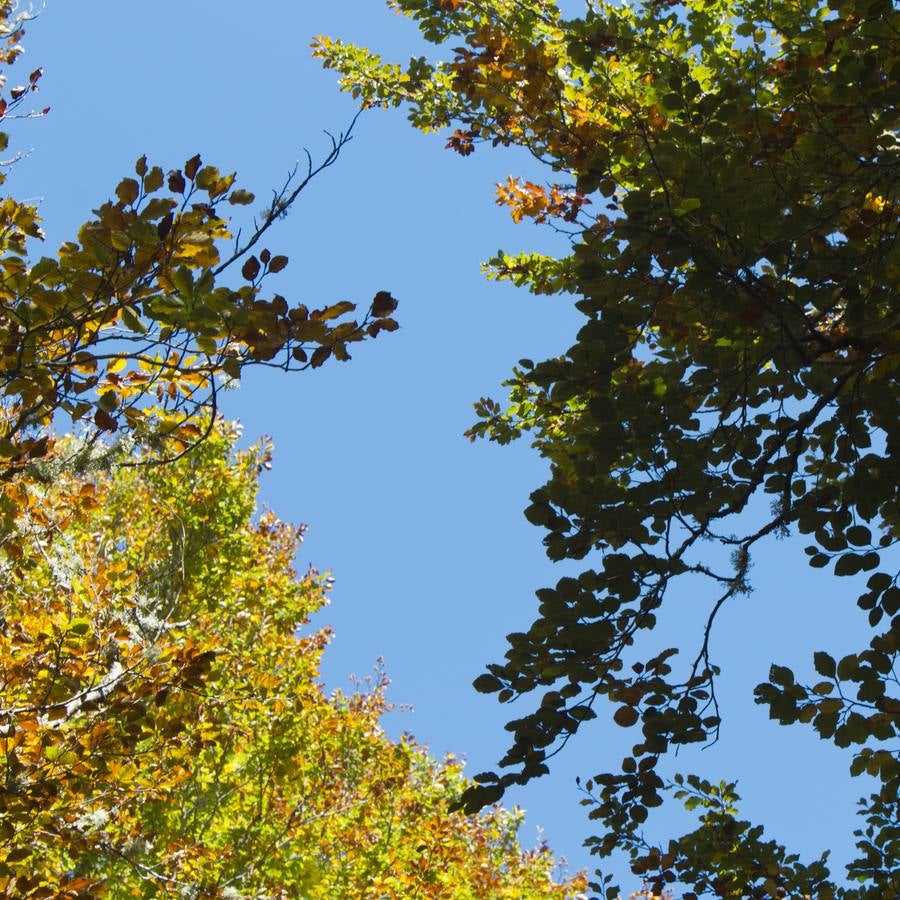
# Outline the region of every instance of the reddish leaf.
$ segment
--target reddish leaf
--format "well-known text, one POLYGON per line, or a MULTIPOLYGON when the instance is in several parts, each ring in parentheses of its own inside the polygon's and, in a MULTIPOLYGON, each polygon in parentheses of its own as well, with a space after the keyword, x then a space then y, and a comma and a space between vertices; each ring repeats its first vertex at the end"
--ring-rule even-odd
POLYGON ((242 276, 249 281, 254 281, 260 270, 260 261, 254 256, 250 256, 244 263, 241 270, 242 276))
POLYGON ((170 233, 174 220, 174 215, 171 212, 160 221, 157 226, 157 234, 162 241, 170 233))
POLYGON ((185 175, 190 179, 193 180, 197 174, 200 168, 202 163, 200 155, 197 154, 185 163, 184 170, 185 175))
POLYGON ((373 316, 380 318, 390 315, 398 306, 398 302, 388 291, 379 291, 375 296, 372 305, 371 311, 373 316))
POLYGON ((314 369, 319 367, 331 356, 331 348, 327 347, 319 347, 312 353, 311 365, 314 369))
POLYGON ((116 420, 105 411, 101 409, 96 409, 93 419, 98 428, 105 431, 115 432, 118 428, 116 420))
POLYGON ((168 184, 169 190, 175 193, 183 194, 186 187, 186 182, 181 170, 172 170, 168 176, 168 184))

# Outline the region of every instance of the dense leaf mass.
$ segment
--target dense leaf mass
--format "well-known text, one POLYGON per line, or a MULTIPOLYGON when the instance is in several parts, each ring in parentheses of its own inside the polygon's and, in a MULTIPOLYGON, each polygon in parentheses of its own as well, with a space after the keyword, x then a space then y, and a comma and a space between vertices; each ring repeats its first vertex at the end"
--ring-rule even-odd
POLYGON ((331 579, 311 569, 299 578, 291 567, 302 532, 255 508, 258 473, 269 465, 270 447, 264 443, 233 456, 237 430, 219 425, 199 448, 172 466, 130 467, 72 475, 65 462, 70 438, 43 465, 53 482, 23 485, 23 510, 16 521, 23 553, 3 566, 4 615, 0 646, 0 764, 5 777, 0 790, 0 893, 15 897, 404 897, 519 898, 574 897, 582 880, 553 881, 555 859, 545 847, 522 853, 514 836, 521 817, 498 809, 473 817, 446 809, 466 786, 457 761, 435 762, 409 738, 391 742, 378 723, 387 706, 381 672, 348 693, 326 694, 316 679, 328 631, 307 631, 308 618, 325 604, 331 579))
POLYGON ((885 897, 900 893, 897 742, 900 706, 894 665, 900 641, 900 593, 890 555, 898 536, 898 391, 898 100, 900 96, 900 15, 889 0, 653 0, 623 4, 589 0, 583 15, 566 21, 552 0, 396 0, 449 60, 392 66, 365 49, 322 37, 314 50, 364 105, 406 105, 413 125, 425 131, 451 128, 447 147, 467 156, 486 143, 524 147, 553 173, 547 185, 510 177, 496 192, 516 220, 527 218, 570 232, 573 250, 567 258, 500 254, 486 265, 488 274, 545 293, 569 292, 586 319, 573 346, 556 358, 518 364, 506 406, 483 398, 471 434, 505 443, 528 431, 551 467, 549 480, 532 494, 526 517, 547 532, 543 542, 552 560, 584 560, 584 571, 538 592, 540 616, 527 631, 509 635, 509 653, 475 683, 504 702, 540 691, 535 709, 507 725, 514 737, 501 774, 489 773, 463 799, 470 810, 497 799, 508 786, 546 773, 548 760, 608 699, 617 725, 641 728, 624 764, 593 778, 586 801, 605 830, 591 842, 601 855, 625 847, 635 870, 658 887, 678 879, 690 893, 729 896, 885 897), (717 612, 747 585, 753 550, 761 540, 789 531, 808 536, 808 563, 841 577, 867 573, 866 591, 857 599, 873 631, 870 644, 837 662, 822 651, 806 678, 777 665, 755 696, 781 724, 801 722, 840 747, 855 747, 851 771, 879 778, 881 790, 865 802, 851 889, 832 885, 823 861, 808 868, 732 816, 732 789, 698 782, 690 789, 706 811, 699 831, 666 849, 646 844, 640 826, 667 787, 656 764, 672 747, 714 740, 720 724, 709 638, 717 612), (660 654, 642 649, 675 579, 703 575, 711 585, 708 624, 681 666, 674 647, 660 654))
MULTIPOLYGON (((196 156, 166 175, 144 157, 58 255, 29 261, 27 240, 42 238, 35 208, 12 198, 0 200, 0 821, 0 895, 17 898, 172 897, 282 900, 349 897, 575 898, 585 880, 555 878, 556 861, 545 846, 523 853, 515 836, 522 815, 497 808, 477 817, 447 809, 467 786, 457 761, 434 762, 410 737, 389 741, 379 723, 387 706, 382 673, 347 692, 325 695, 317 671, 328 632, 307 632, 309 617, 324 605, 331 580, 311 569, 299 578, 292 567, 302 532, 256 509, 257 476, 271 459, 267 443, 235 454, 238 430, 217 417, 216 392, 252 364, 304 369, 349 358, 348 344, 397 328, 395 298, 381 289, 360 322, 348 318, 355 305, 345 300, 313 310, 264 291, 264 280, 286 268, 289 259, 259 246, 263 236, 316 174, 332 164, 349 137, 341 136, 323 162, 291 176, 249 230, 230 245, 226 208, 251 204, 254 196, 196 156), (55 438, 49 426, 69 421, 77 433, 55 438), (241 285, 224 286, 221 278, 239 266, 241 285)), ((29 13, 0 0, 0 68, 16 62, 29 13)), ((0 119, 11 118, 38 88, 40 69, 0 98, 0 119)))

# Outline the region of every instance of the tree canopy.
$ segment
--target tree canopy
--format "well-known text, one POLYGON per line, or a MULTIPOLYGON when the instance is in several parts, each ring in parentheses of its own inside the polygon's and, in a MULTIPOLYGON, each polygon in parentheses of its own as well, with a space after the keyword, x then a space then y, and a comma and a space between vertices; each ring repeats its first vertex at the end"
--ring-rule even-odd
MULTIPOLYGON (((27 243, 43 237, 37 207, 8 196, 2 201, 0 240, 0 370, 4 384, 0 415, 0 478, 6 483, 21 468, 49 451, 48 425, 68 421, 92 428, 96 439, 116 433, 140 445, 167 446, 167 456, 174 457, 202 439, 200 420, 213 427, 219 389, 239 377, 245 366, 270 365, 286 370, 316 368, 331 358, 349 360, 349 345, 399 327, 391 315, 398 304, 387 291, 379 291, 359 322, 348 317, 357 306, 348 300, 312 309, 269 290, 272 279, 288 265, 288 256, 267 249, 263 240, 273 225, 289 211, 311 180, 334 164, 351 137, 349 130, 332 139, 330 151, 317 163, 308 152, 306 169, 294 168, 258 214, 232 224, 232 215, 256 201, 253 193, 237 185, 235 173, 223 173, 196 155, 168 173, 141 155, 132 174, 118 182, 110 199, 101 202, 73 240, 64 242, 55 255, 29 261, 27 243)), ((0 34, 5 38, 0 67, 11 67, 19 57, 29 14, 4 1, 0 6, 0 34)), ((8 99, 0 98, 0 120, 12 118, 39 86, 42 70, 35 69, 24 86, 5 89, 8 99)), ((0 131, 0 148, 9 146, 9 135, 0 131)))
POLYGON ((569 293, 585 320, 571 347, 547 361, 519 360, 505 405, 484 397, 469 435, 506 443, 526 433, 549 464, 549 480, 533 492, 525 516, 545 531, 544 544, 551 560, 584 560, 582 573, 539 591, 539 616, 528 630, 511 633, 506 658, 477 679, 474 686, 506 703, 534 694, 533 710, 507 724, 514 738, 498 772, 482 773, 462 801, 469 811, 499 799, 507 788, 548 772, 549 760, 606 702, 613 723, 637 730, 633 751, 586 783, 586 802, 603 831, 588 842, 601 857, 621 849, 656 889, 677 881, 692 895, 884 897, 900 892, 897 652, 900 626, 895 546, 898 536, 898 281, 897 208, 900 15, 889 0, 652 0, 623 4, 589 0, 581 16, 565 19, 552 0, 396 0, 390 5, 412 19, 440 53, 396 65, 363 48, 322 36, 314 51, 364 106, 405 106, 414 128, 446 133, 446 146, 465 157, 486 145, 523 148, 548 168, 546 184, 512 176, 496 190, 515 220, 530 219, 571 235, 569 255, 499 254, 486 264, 487 277, 512 281, 540 294, 569 293), (806 561, 847 582, 872 631, 869 643, 837 659, 824 648, 798 673, 776 661, 754 696, 780 724, 801 724, 850 753, 850 773, 874 776, 879 787, 863 804, 849 886, 832 881, 824 858, 807 866, 737 815, 733 785, 668 779, 658 764, 673 748, 715 741, 721 723, 710 639, 719 610, 751 587, 749 573, 756 545, 787 532, 807 535, 806 561), (660 648, 654 627, 677 582, 693 575, 709 582, 708 618, 694 646, 660 648), (643 822, 668 790, 702 812, 697 832, 657 845, 643 835, 643 822))
POLYGON ((319 659, 330 638, 327 630, 308 631, 309 618, 326 603, 331 579, 311 569, 298 578, 292 564, 302 531, 256 509, 257 475, 270 464, 271 446, 265 442, 234 455, 235 427, 219 424, 201 446, 171 466, 105 467, 74 475, 64 463, 76 438, 62 439, 44 465, 53 483, 30 482, 17 525, 23 554, 4 567, 4 622, 0 637, 2 809, 0 832, 0 891, 16 897, 404 897, 518 898, 575 897, 583 882, 554 880, 555 859, 546 847, 523 853, 514 837, 522 816, 496 808, 479 817, 447 810, 466 785, 458 761, 434 762, 410 737, 391 742, 379 724, 387 705, 382 672, 350 692, 326 695, 318 681, 319 659))
MULTIPOLYGON (((217 392, 253 364, 300 370, 349 358, 348 345, 397 328, 391 293, 378 290, 364 317, 349 319, 355 305, 345 301, 312 309, 268 292, 269 279, 286 267, 288 258, 264 248, 262 239, 316 175, 333 164, 350 137, 343 133, 323 161, 291 174, 263 211, 232 239, 228 211, 254 202, 251 194, 197 156, 167 173, 142 157, 70 243, 36 261, 28 254, 42 237, 37 208, 8 196, 0 202, 0 586, 0 894, 25 898, 161 897, 220 898, 440 897, 575 898, 585 879, 558 877, 556 859, 545 846, 523 852, 516 837, 522 814, 497 807, 479 816, 448 809, 468 784, 456 759, 435 762, 410 736, 391 741, 382 729, 386 680, 381 670, 348 692, 324 693, 318 667, 329 631, 308 631, 309 618, 325 604, 332 579, 311 569, 299 577, 292 564, 303 532, 256 508, 257 479, 272 457, 267 441, 237 453, 239 430, 218 415, 217 392), (75 424, 63 437, 51 429, 75 424)), ((0 0, 0 66, 16 62, 29 15, 0 0)), ((22 86, 9 89, 1 74, 0 120, 41 115, 26 109, 42 78, 37 68, 22 86)))

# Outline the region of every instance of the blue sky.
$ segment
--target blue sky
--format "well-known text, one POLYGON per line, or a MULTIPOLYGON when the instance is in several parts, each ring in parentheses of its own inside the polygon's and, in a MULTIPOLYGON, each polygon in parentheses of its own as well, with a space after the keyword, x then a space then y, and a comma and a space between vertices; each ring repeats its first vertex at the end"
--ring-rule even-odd
MULTIPOLYGON (((536 298, 514 288, 484 282, 478 265, 498 249, 554 249, 551 232, 513 224, 493 202, 493 184, 511 174, 541 175, 521 154, 480 150, 466 160, 442 149, 443 139, 415 134, 399 111, 365 113, 338 164, 313 183, 268 245, 292 259, 277 288, 293 302, 322 304, 348 298, 366 305, 377 290, 388 289, 399 299, 401 330, 355 350, 353 361, 297 377, 257 372, 225 399, 225 414, 242 420, 248 437, 270 433, 276 442, 275 469, 263 482, 263 500, 283 518, 311 525, 298 563, 332 570, 336 580, 332 604, 315 624, 334 626, 335 640, 326 654, 324 676, 329 686, 345 686, 347 674, 366 675, 383 656, 394 702, 414 707, 387 720, 393 733, 409 730, 438 753, 465 754, 471 774, 493 766, 506 747, 503 724, 511 713, 469 687, 484 665, 503 656, 506 632, 527 629, 537 608, 533 592, 564 574, 543 558, 540 532, 523 519, 528 493, 543 481, 544 464, 524 442, 505 448, 464 440, 479 395, 503 396, 498 386, 518 358, 554 355, 570 345, 581 318, 565 297, 536 298)), ((264 198, 308 147, 315 158, 328 150, 323 129, 339 132, 349 124, 355 107, 308 53, 318 32, 362 43, 398 59, 422 52, 414 27, 376 0, 330 0, 326 3, 271 2, 251 8, 235 0, 158 1, 152 4, 50 0, 29 31, 23 76, 37 64, 45 68, 38 104, 52 106, 49 117, 14 125, 12 147, 34 150, 13 168, 9 187, 19 197, 40 198, 50 249, 71 235, 142 155, 167 169, 196 154, 225 170, 237 169, 242 184, 264 198)), ((835 863, 847 860, 851 846, 848 823, 866 783, 846 777, 847 758, 803 729, 779 729, 750 698, 772 660, 808 668, 813 648, 848 653, 862 624, 852 588, 804 565, 801 540, 775 542, 758 555, 752 575, 755 592, 723 610, 712 646, 725 673, 721 690, 725 720, 721 742, 709 751, 684 753, 670 769, 738 780, 746 815, 807 856, 833 846, 835 863)), ((580 844, 590 831, 573 780, 615 765, 631 742, 627 733, 602 720, 582 732, 555 761, 552 775, 509 796, 529 811, 522 841, 533 844, 537 827, 574 868, 593 865, 580 844)), ((691 639, 710 599, 686 585, 661 623, 663 646, 691 639)), ((649 822, 648 834, 664 838, 673 814, 649 822)))

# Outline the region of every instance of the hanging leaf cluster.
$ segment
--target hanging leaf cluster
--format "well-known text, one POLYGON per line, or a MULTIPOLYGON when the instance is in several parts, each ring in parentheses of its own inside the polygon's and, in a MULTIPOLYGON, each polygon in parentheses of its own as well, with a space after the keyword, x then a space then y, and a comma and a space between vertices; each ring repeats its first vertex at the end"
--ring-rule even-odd
MULTIPOLYGON (((277 276, 288 264, 288 257, 265 248, 264 235, 289 211, 311 180, 333 164, 352 136, 349 131, 333 139, 329 152, 316 164, 308 154, 306 171, 295 169, 257 215, 234 230, 233 215, 256 201, 252 193, 237 185, 235 173, 223 173, 196 154, 181 167, 167 171, 142 156, 72 240, 64 242, 56 254, 30 260, 28 243, 43 239, 37 208, 8 196, 0 202, 0 480, 7 481, 21 469, 49 452, 48 425, 70 421, 98 436, 125 436, 141 445, 166 446, 171 458, 202 440, 199 422, 214 422, 219 389, 240 378, 245 366, 269 366, 287 370, 317 368, 330 359, 349 360, 351 345, 399 327, 392 315, 398 303, 382 290, 359 318, 352 318, 357 304, 344 300, 317 307, 289 300, 277 291, 277 276)), ((27 14, 15 15, 15 3, 0 4, 0 32, 7 37, 0 65, 11 65, 19 55, 27 14)), ((38 86, 41 70, 34 71, 27 86, 14 88, 0 106, 0 119, 9 119, 38 86)))

